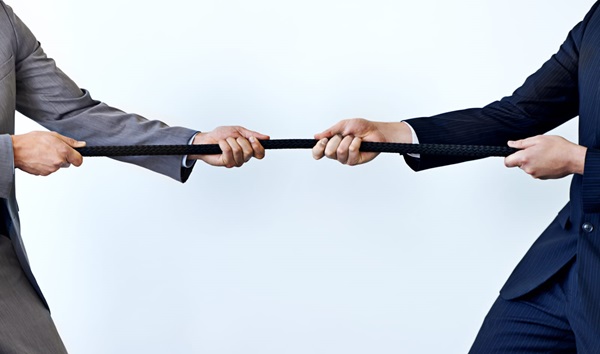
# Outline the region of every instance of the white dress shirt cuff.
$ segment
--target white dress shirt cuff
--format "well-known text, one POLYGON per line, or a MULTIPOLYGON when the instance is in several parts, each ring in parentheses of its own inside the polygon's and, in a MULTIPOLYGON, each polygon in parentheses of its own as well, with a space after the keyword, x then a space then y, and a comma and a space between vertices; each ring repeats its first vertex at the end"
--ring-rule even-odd
MULTIPOLYGON (((404 121, 402 122, 407 125, 410 128, 412 137, 412 144, 419 144, 419 140, 417 136, 415 131, 411 125, 404 121)), ((406 154, 414 158, 420 158, 420 154, 419 154, 409 153, 411 154, 406 154)))
MULTIPOLYGON (((185 168, 189 168, 193 167, 196 161, 197 160, 192 160, 188 159, 188 155, 184 155, 182 159, 182 167, 185 168)), ((194 134, 190 140, 189 139, 188 145, 191 145, 193 142, 196 136, 199 132, 195 134, 194 134)))

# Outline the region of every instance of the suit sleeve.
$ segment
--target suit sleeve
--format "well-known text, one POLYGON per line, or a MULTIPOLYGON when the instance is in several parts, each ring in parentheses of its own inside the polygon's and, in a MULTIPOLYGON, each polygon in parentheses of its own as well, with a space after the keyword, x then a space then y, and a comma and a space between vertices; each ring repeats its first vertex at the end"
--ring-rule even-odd
POLYGON ((2 134, 0 137, 0 198, 8 199, 10 195, 13 187, 14 177, 14 158, 12 142, 11 138, 9 134, 2 134))
MULTIPOLYGON (((586 26, 597 7, 597 2, 583 21, 573 28, 557 53, 550 58, 537 72, 527 78, 523 85, 511 95, 481 108, 475 108, 446 113, 431 117, 410 119, 406 121, 415 129, 421 143, 495 145, 505 146, 508 140, 514 140, 542 134, 579 115, 578 67, 579 63, 579 49, 586 26)), ((470 158, 455 157, 421 156, 421 159, 405 158, 410 167, 416 171, 466 161, 470 158)))
MULTIPOLYGON (((135 114, 129 114, 93 99, 88 91, 81 89, 57 67, 54 61, 46 56, 39 43, 31 32, 19 18, 13 13, 11 8, 3 4, 14 29, 16 40, 15 57, 17 98, 16 109, 20 112, 48 129, 76 139, 85 141, 90 145, 110 145, 187 144, 196 131, 180 127, 170 127, 161 121, 149 120, 135 114)), ((191 172, 191 168, 182 168, 182 156, 139 156, 137 157, 120 157, 115 159, 141 166, 184 182, 191 172)))

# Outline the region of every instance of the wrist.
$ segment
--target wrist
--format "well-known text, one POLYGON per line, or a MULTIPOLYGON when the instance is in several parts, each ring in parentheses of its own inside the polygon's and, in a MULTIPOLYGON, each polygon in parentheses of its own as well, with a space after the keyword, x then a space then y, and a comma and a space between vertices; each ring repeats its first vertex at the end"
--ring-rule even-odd
POLYGON ((206 139, 206 137, 207 133, 199 132, 193 137, 192 144, 198 145, 196 144, 207 144, 206 139))
POLYGON ((412 143, 412 132, 410 127, 404 122, 380 122, 380 131, 384 134, 386 142, 403 143, 409 144, 412 143))
POLYGON ((11 141, 13 146, 13 150, 15 146, 18 145, 18 136, 16 135, 10 135, 11 141))
POLYGON ((13 155, 13 160, 16 168, 19 163, 18 159, 18 155, 20 150, 20 136, 16 135, 10 135, 12 145, 13 155))
POLYGON ((572 154, 572 158, 570 159, 571 163, 571 173, 583 175, 584 171, 586 154, 587 154, 587 148, 583 146, 579 145, 575 145, 574 150, 572 154))

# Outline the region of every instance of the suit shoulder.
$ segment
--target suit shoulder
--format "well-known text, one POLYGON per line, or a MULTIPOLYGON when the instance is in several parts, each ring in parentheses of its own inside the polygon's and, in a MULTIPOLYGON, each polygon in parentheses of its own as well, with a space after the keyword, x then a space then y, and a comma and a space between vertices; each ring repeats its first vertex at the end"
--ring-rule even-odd
POLYGON ((5 4, 5 2, 0 0, 0 60, 5 57, 9 57, 13 55, 16 51, 16 32, 14 24, 14 13, 11 7, 5 4))

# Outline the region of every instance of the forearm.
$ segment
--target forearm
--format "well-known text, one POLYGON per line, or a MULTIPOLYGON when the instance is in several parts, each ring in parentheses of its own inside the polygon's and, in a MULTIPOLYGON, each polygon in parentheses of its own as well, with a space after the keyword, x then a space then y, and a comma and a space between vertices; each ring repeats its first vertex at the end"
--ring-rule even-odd
MULTIPOLYGON (((59 119, 39 121, 48 129, 87 143, 88 146, 99 145, 184 145, 188 143, 197 131, 181 127, 171 127, 158 120, 148 120, 138 115, 124 112, 100 102, 92 100, 88 92, 84 91, 85 98, 88 102, 88 106, 65 115, 59 119)), ((133 156, 115 157, 115 159, 123 162, 132 163, 170 177, 179 181, 185 181, 189 173, 182 165, 183 156, 176 155, 172 156, 133 156)))
MULTIPOLYGON (((78 140, 85 141, 90 145, 134 145, 157 144, 187 144, 196 131, 179 127, 170 127, 159 121, 150 121, 138 115, 126 113, 93 99, 87 91, 81 89, 65 74, 58 68, 53 60, 48 58, 33 35, 13 13, 11 19, 14 27, 17 45, 16 52, 16 109, 48 129, 78 140)), ((189 175, 189 171, 182 167, 182 156, 156 156, 152 157, 121 157, 116 159, 126 162, 130 162, 182 181, 189 175)))
MULTIPOLYGON (((516 140, 543 134, 571 119, 579 114, 578 72, 579 64, 579 49, 589 16, 572 30, 558 52, 542 65, 540 69, 528 78, 512 95, 481 108, 475 108, 445 113, 431 117, 406 120, 415 130, 421 143, 492 145, 505 145, 508 140, 516 140)), ((423 156, 420 161, 408 160, 411 167, 418 170, 446 165, 470 160, 470 158, 423 156)))

